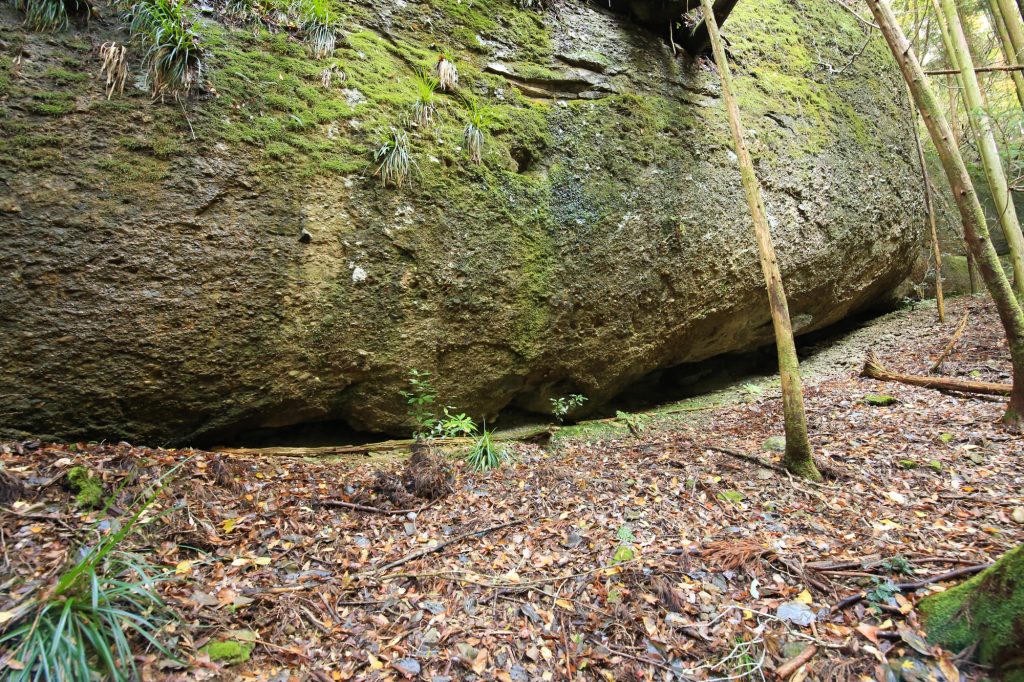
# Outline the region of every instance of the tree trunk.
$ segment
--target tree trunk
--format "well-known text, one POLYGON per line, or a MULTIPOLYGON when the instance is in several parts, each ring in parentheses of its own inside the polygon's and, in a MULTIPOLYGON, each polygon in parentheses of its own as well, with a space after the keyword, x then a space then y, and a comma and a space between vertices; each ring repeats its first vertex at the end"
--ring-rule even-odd
POLYGON ((1014 289, 1018 298, 1024 301, 1024 239, 1003 167, 990 118, 988 114, 977 77, 974 71, 974 64, 954 0, 940 0, 950 37, 950 42, 960 69, 960 78, 969 118, 972 124, 986 176, 997 211, 999 221, 1009 247, 1014 276, 1014 289))
MULTIPOLYGON (((1007 66, 1012 67, 1019 66, 1018 51, 1014 46, 998 0, 989 0, 989 6, 994 26, 999 37, 1002 50, 1007 66)), ((1013 80, 1018 100, 1024 109, 1024 75, 1019 71, 1010 71, 1013 80)))
POLYGON ((926 211, 930 227, 931 238, 935 267, 935 282, 938 318, 940 323, 945 323, 945 311, 942 284, 942 264, 941 249, 937 233, 936 218, 924 152, 917 126, 917 112, 912 97, 909 103, 913 133, 923 180, 923 188, 926 211))
POLYGON ((1024 21, 1022 21, 1021 15, 1015 6, 1014 0, 993 0, 998 4, 999 12, 1003 20, 1013 53, 1015 57, 1014 63, 1019 63, 1020 56, 1024 51, 1024 21))
POLYGON ((1006 334, 1013 370, 1013 388, 1004 421, 1011 429, 1020 430, 1024 419, 1024 314, 1004 272, 989 235, 984 213, 959 150, 953 143, 952 132, 919 62, 897 22, 887 0, 867 0, 873 14, 909 86, 941 160, 963 222, 965 238, 975 258, 983 279, 993 299, 1006 334))
POLYGON ((1024 678, 1024 544, 1005 554, 997 563, 962 584, 945 591, 925 598, 918 606, 929 641, 957 653, 976 644, 975 657, 980 663, 992 667, 1007 680, 1024 678))
POLYGON ((711 0, 701 0, 701 5, 716 63, 721 77, 723 97, 725 101, 743 185, 751 215, 762 268, 766 283, 777 348, 783 400, 786 443, 784 463, 792 474, 818 481, 822 478, 814 463, 807 430, 799 366, 788 307, 780 270, 768 225, 761 190, 745 140, 745 133, 733 91, 732 77, 716 20, 711 0))

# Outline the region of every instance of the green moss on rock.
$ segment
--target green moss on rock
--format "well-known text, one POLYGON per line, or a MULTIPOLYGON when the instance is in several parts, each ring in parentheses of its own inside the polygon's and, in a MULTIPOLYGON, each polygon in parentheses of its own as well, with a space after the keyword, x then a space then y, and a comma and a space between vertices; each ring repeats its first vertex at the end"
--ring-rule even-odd
POLYGON ((973 645, 977 645, 975 656, 979 662, 1018 676, 1024 672, 1024 544, 1005 554, 996 564, 963 583, 944 592, 927 597, 919 605, 928 637, 931 642, 957 653, 973 645))

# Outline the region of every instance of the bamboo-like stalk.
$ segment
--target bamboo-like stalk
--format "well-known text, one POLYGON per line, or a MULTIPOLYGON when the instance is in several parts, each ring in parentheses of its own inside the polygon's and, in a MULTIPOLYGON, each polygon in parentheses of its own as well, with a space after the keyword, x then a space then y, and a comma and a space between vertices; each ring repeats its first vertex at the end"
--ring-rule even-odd
POLYGON ((903 33, 887 0, 867 0, 873 15, 910 89, 940 158, 963 222, 965 237, 981 271, 982 276, 994 302, 1006 334, 1013 370, 1013 383, 1008 407, 1003 419, 1009 428, 1020 431, 1024 417, 1024 313, 1002 268, 990 238, 983 210, 958 147, 953 143, 953 133, 915 53, 903 33))
POLYGON ((1008 244, 1014 276, 1014 289, 1018 299, 1024 300, 1024 239, 1003 166, 993 128, 974 69, 973 60, 954 0, 940 0, 949 37, 949 44, 960 70, 959 81, 963 90, 968 116, 972 125, 986 177, 998 215, 998 220, 1008 244))
POLYGON ((1011 75, 1019 103, 1024 107, 1024 74, 1020 72, 1021 67, 1018 58, 1018 53, 1013 44, 1006 21, 1003 15, 1003 11, 998 0, 988 0, 990 10, 994 27, 999 38, 1007 69, 1011 75))
POLYGON ((822 476, 815 465, 808 436, 799 365, 786 296, 774 246, 769 229, 760 184, 757 178, 745 138, 745 134, 734 92, 732 77, 711 0, 700 0, 714 56, 721 78, 722 88, 744 189, 751 215, 763 273, 765 278, 776 342, 783 399, 786 446, 784 464, 791 473, 813 480, 821 480, 822 476))

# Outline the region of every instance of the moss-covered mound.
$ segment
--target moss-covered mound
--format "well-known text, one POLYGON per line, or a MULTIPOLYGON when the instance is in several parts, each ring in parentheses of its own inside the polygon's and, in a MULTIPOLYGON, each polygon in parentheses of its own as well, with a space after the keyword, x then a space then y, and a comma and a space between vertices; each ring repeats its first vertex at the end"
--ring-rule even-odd
POLYGON ((1019 682, 1024 680, 1024 546, 1020 546, 1005 555, 996 564, 969 580, 949 590, 926 598, 920 605, 929 641, 958 653, 976 644, 975 655, 977 660, 1000 671, 1006 680, 1019 682))
MULTIPOLYGON (((5 267, 0 293, 0 427, 67 437, 99 436, 158 442, 200 442, 249 428, 340 418, 363 430, 403 430, 406 408, 399 393, 410 367, 433 372, 441 401, 489 418, 508 405, 547 412, 551 396, 582 393, 592 408, 653 370, 770 342, 772 331, 758 263, 714 71, 670 50, 663 39, 594 3, 559 0, 543 11, 509 0, 334 2, 342 30, 334 51, 319 60, 286 19, 272 26, 231 20, 207 5, 194 25, 204 44, 204 91, 183 102, 152 100, 139 66, 143 48, 130 47, 126 93, 106 98, 96 48, 105 43, 130 41, 112 7, 87 26, 51 34, 31 33, 6 8, 0 20, 0 47, 19 60, 0 60, 0 260, 5 267), (442 51, 460 71, 458 90, 436 93, 437 112, 429 129, 409 124, 417 96, 416 69, 431 69, 442 51), (373 155, 393 131, 408 133, 412 172, 401 190, 382 186, 373 155), (473 164, 465 144, 472 106, 482 107, 482 164, 473 164)), ((725 27, 798 331, 816 330, 884 297, 909 270, 922 225, 902 85, 880 40, 866 38, 855 19, 829 0, 768 0, 741 4, 725 27)))

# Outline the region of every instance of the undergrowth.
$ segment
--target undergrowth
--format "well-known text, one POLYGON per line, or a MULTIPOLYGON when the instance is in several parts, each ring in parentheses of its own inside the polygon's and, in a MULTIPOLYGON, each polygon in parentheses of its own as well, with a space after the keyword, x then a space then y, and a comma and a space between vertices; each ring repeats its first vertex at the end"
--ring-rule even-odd
POLYGON ((94 6, 89 0, 12 0, 11 4, 15 9, 24 13, 26 24, 35 31, 58 31, 67 29, 72 20, 81 23, 87 22, 94 10, 94 6))
POLYGON ((49 588, 41 591, 13 611, 4 612, 5 621, 0 639, 0 649, 7 664, 6 681, 21 682, 109 679, 118 682, 138 679, 134 646, 141 643, 147 649, 151 647, 170 659, 175 656, 161 640, 161 631, 176 618, 155 591, 156 583, 170 578, 142 556, 125 551, 122 546, 161 490, 158 486, 139 503, 131 517, 116 531, 104 537, 94 546, 79 552, 80 558, 64 570, 49 588))
POLYGON ((383 187, 390 185, 400 189, 411 171, 413 162, 410 155, 408 134, 404 131, 392 128, 389 134, 382 140, 381 144, 374 153, 374 160, 379 164, 373 176, 379 176, 383 187))
POLYGON ((330 56, 335 50, 340 29, 340 23, 331 7, 329 0, 299 0, 295 7, 299 18, 299 24, 308 42, 314 57, 320 59, 330 56))

